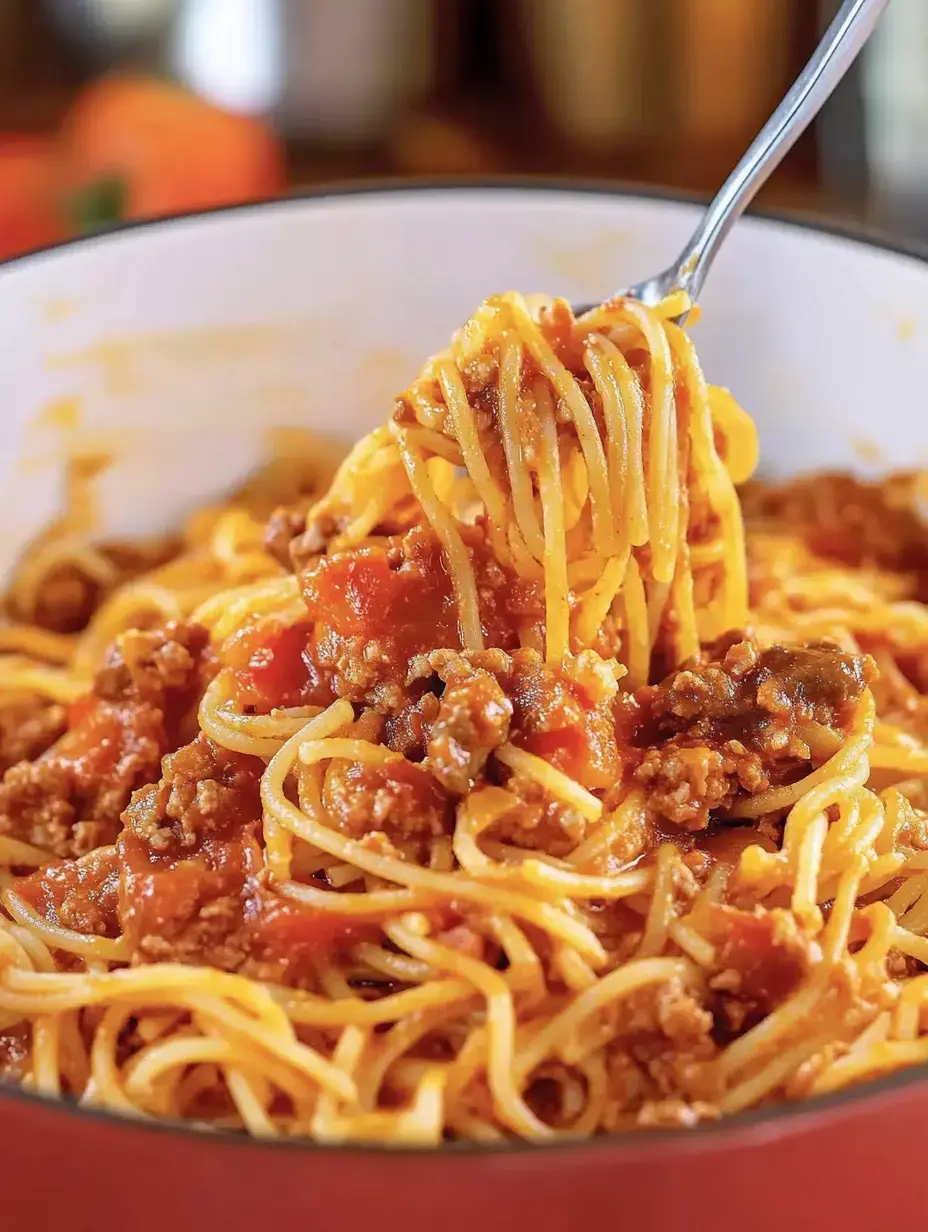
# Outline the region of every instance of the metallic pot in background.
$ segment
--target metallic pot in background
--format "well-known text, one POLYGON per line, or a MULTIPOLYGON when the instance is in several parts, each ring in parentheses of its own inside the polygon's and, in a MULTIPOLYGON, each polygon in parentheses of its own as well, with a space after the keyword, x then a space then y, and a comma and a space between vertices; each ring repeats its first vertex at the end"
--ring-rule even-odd
POLYGON ((871 215, 878 224, 923 239, 928 238, 928 78, 925 67, 928 50, 928 3, 924 0, 898 0, 888 9, 872 41, 862 65, 862 89, 866 116, 865 127, 866 151, 871 180, 871 215))
POLYGON ((781 0, 665 0, 664 8, 674 47, 667 80, 675 88, 670 118, 676 140, 708 150, 732 150, 735 154, 755 136, 791 82, 790 31, 796 8, 781 0))
POLYGON ((648 29, 651 23, 650 0, 520 0, 519 13, 534 86, 552 127, 569 142, 592 151, 603 151, 646 136, 653 125, 654 113, 648 85, 655 75, 650 73, 648 29))
POLYGON ((284 82, 280 115, 285 131, 296 136, 322 138, 332 144, 370 144, 389 132, 398 114, 418 102, 433 85, 435 67, 434 44, 434 6, 431 0, 352 0, 349 4, 328 0, 281 0, 284 44, 284 82))
POLYGON ((232 109, 256 113, 275 112, 285 136, 309 137, 342 146, 364 146, 381 139, 391 128, 398 114, 422 99, 434 81, 434 0, 352 0, 345 5, 332 0, 46 0, 57 28, 83 62, 97 69, 133 62, 173 75, 215 102, 232 109))
POLYGON ((43 0, 54 25, 80 60, 96 70, 127 59, 147 63, 157 62, 162 56, 166 35, 184 0, 43 0))

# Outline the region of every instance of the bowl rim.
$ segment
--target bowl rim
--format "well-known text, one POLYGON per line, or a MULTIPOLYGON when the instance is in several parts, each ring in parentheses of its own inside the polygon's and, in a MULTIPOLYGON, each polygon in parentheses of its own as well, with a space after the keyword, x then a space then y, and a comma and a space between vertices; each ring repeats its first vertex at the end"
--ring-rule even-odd
MULTIPOLYGON (((44 258, 48 255, 107 242, 137 232, 159 229, 185 222, 284 208, 298 204, 359 198, 409 196, 415 198, 426 196, 533 194, 625 199, 698 207, 707 205, 709 195, 655 185, 515 174, 481 178, 418 178, 411 180, 393 177, 366 181, 324 183, 274 197, 124 222, 109 228, 61 240, 33 250, 0 259, 0 273, 44 258)), ((750 205, 744 217, 846 240, 864 247, 912 258, 921 263, 928 263, 928 241, 900 237, 870 223, 829 217, 805 209, 757 208, 750 205)))
MULTIPOLYGON (((620 1151, 626 1160, 636 1155, 700 1153, 787 1135, 794 1129, 800 1133, 834 1120, 836 1113, 889 1103, 894 1096, 928 1084, 928 1062, 828 1094, 738 1113, 693 1127, 627 1130, 585 1139, 564 1138, 542 1143, 515 1139, 492 1144, 466 1141, 431 1147, 407 1147, 376 1143, 327 1144, 304 1138, 261 1139, 239 1132, 214 1130, 174 1119, 138 1120, 127 1115, 29 1091, 16 1084, 0 1081, 0 1103, 21 1103, 54 1116, 82 1119, 134 1135, 164 1135, 227 1150, 368 1157, 386 1155, 427 1159, 505 1158, 543 1152, 545 1157, 620 1151)), ((708 196, 650 185, 515 175, 489 178, 389 179, 320 185, 277 197, 129 222, 0 260, 0 275, 58 253, 109 242, 132 233, 168 228, 187 221, 270 210, 307 203, 373 198, 473 195, 540 194, 649 201, 686 206, 705 205, 708 196)), ((846 240, 860 247, 911 258, 928 266, 928 244, 912 239, 902 239, 867 224, 821 217, 812 212, 749 208, 747 217, 805 232, 846 240)))

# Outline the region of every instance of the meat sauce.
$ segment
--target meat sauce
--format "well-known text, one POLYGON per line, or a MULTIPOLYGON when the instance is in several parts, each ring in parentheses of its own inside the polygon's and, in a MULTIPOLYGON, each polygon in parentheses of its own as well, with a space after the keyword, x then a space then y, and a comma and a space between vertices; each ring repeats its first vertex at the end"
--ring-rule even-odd
POLYGON ((266 888, 263 853, 258 839, 260 812, 258 789, 262 763, 227 752, 201 738, 166 759, 164 779, 137 793, 125 815, 126 824, 113 847, 103 848, 79 859, 52 864, 33 874, 15 879, 14 890, 49 921, 89 935, 129 937, 135 962, 170 961, 205 964, 221 969, 300 983, 318 951, 373 935, 371 927, 279 897, 266 888))
POLYGON ((738 794, 755 794, 807 774, 817 760, 809 741, 834 753, 846 734, 863 691, 876 674, 870 657, 846 654, 827 644, 759 650, 752 642, 731 637, 712 653, 703 654, 656 686, 640 689, 635 698, 641 716, 631 742, 642 750, 633 777, 648 790, 651 807, 658 818, 690 830, 706 829, 714 812, 728 810, 738 794))
MULTIPOLYGON (((432 533, 417 528, 382 544, 321 558, 302 574, 303 595, 311 618, 317 623, 313 659, 334 674, 338 694, 387 711, 397 711, 408 699, 401 688, 413 659, 441 648, 458 650, 461 645, 456 598, 438 541, 432 533)), ((479 528, 472 528, 465 541, 477 585, 483 635, 488 645, 509 649, 519 645, 519 629, 535 625, 543 615, 543 597, 539 588, 517 581, 494 560, 479 528)))
POLYGON ((32 760, 44 753, 68 728, 68 710, 62 705, 50 702, 39 696, 28 696, 6 698, 0 706, 0 774, 22 760, 32 760))
MULTIPOLYGON (((516 808, 504 809, 494 838, 565 855, 586 835, 585 818, 509 772, 492 754, 507 742, 528 750, 602 798, 606 809, 635 785, 647 795, 648 817, 626 855, 644 856, 669 834, 699 863, 734 800, 807 773, 815 759, 808 732, 842 741, 873 670, 870 660, 825 646, 764 650, 736 636, 635 695, 620 692, 615 674, 598 656, 586 651, 553 666, 520 644, 543 620, 542 590, 517 582, 494 560, 479 525, 466 531, 487 651, 462 654, 455 593, 436 536, 419 528, 352 551, 310 558, 299 576, 307 617, 294 623, 259 618, 227 642, 215 661, 204 631, 187 625, 127 634, 99 674, 91 693, 70 708, 66 732, 48 748, 9 769, 0 788, 0 830, 66 859, 15 882, 17 891, 49 920, 91 935, 129 937, 135 962, 180 960, 297 984, 311 979, 317 952, 378 934, 376 921, 359 922, 279 896, 269 886, 261 840, 260 759, 222 749, 197 730, 196 706, 217 667, 224 666, 243 714, 350 699, 375 738, 403 753, 405 760, 375 766, 332 760, 323 780, 323 801, 337 830, 418 862, 428 862, 431 841, 452 834, 459 799, 478 786, 517 788, 516 808)), ((751 1008, 777 997, 801 966, 802 955, 783 933, 770 934, 751 914, 725 908, 708 923, 731 972, 729 993, 751 1008)), ((452 914, 443 924, 450 935, 466 927, 452 914)), ((53 714, 46 727, 51 734, 65 716, 53 714)))
POLYGON ((205 630, 185 625, 172 625, 161 631, 133 631, 125 635, 99 672, 89 693, 70 707, 67 732, 36 760, 20 762, 8 769, 0 786, 0 834, 24 841, 57 857, 78 856, 113 842, 120 827, 120 816, 135 789, 158 778, 161 757, 196 729, 196 704, 212 669, 205 630))
POLYGON ((331 682, 312 656, 313 626, 308 620, 289 624, 274 620, 265 620, 247 626, 225 644, 222 653, 222 663, 231 669, 235 696, 244 713, 267 713, 274 708, 329 704, 334 698, 331 682))
POLYGON ((513 742, 544 759, 591 791, 603 790, 614 782, 619 772, 620 763, 612 705, 616 694, 614 683, 590 666, 593 658, 581 654, 575 661, 552 668, 543 664, 538 656, 528 651, 518 651, 512 657, 512 670, 501 674, 500 681, 513 705, 513 742))
POLYGON ((91 852, 81 858, 54 863, 33 874, 16 879, 14 890, 40 914, 54 924, 86 934, 113 938, 118 935, 120 926, 118 912, 119 871, 115 849, 106 847, 91 852))
POLYGON ((225 970, 261 971, 266 978, 297 978, 307 959, 321 947, 351 938, 358 932, 338 917, 277 896, 267 889, 259 837, 261 812, 259 788, 263 764, 258 759, 219 748, 204 736, 165 759, 162 781, 137 794, 125 815, 125 827, 117 842, 119 870, 119 913, 121 925, 140 959, 207 963, 225 970))

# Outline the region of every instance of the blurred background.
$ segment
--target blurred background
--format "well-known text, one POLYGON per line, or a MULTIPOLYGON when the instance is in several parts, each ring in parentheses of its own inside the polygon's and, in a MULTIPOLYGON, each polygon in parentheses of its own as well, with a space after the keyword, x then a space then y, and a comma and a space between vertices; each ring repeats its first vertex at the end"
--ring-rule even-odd
MULTIPOLYGON (((193 208, 336 181, 407 177, 553 176, 653 184, 707 194, 717 187, 813 49, 839 0, 0 0, 0 255, 126 218, 193 208)), ((894 0, 864 58, 761 196, 764 205, 868 221, 910 237, 928 237, 928 0, 894 0)))

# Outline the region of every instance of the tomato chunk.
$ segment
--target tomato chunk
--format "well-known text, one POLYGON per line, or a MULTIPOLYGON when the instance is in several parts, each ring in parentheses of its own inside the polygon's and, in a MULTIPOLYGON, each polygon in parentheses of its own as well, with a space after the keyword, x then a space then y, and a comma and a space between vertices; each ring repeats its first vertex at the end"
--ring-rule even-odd
POLYGON ((118 868, 115 851, 110 846, 91 852, 77 860, 66 860, 50 864, 31 874, 15 879, 13 890, 49 922, 89 935, 115 937, 119 931, 117 912, 118 868))
POLYGON ((328 680, 313 660, 311 649, 313 634, 311 623, 303 621, 288 625, 276 620, 258 622, 245 628, 225 646, 222 656, 223 662, 233 670, 235 698, 242 708, 252 708, 259 713, 266 713, 275 708, 316 704, 325 705, 334 699, 328 680))

